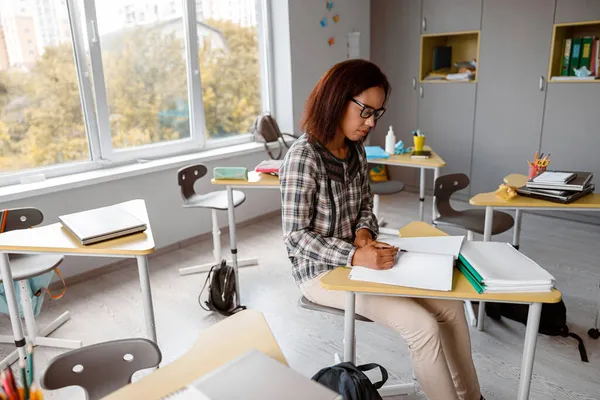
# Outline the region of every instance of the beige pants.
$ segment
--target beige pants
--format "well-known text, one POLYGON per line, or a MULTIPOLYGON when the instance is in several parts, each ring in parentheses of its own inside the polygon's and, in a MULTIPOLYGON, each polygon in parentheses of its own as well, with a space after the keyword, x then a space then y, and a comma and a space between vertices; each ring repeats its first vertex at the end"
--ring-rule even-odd
MULTIPOLYGON (((410 350, 414 370, 423 392, 432 400, 480 400, 480 389, 476 372, 472 359, 469 331, 464 313, 463 302, 446 300, 407 298, 356 294, 356 313, 396 330, 406 341, 410 350)), ((307 299, 318 304, 343 309, 345 293, 341 291, 331 291, 323 289, 320 285, 321 275, 302 284, 299 289, 307 299)))

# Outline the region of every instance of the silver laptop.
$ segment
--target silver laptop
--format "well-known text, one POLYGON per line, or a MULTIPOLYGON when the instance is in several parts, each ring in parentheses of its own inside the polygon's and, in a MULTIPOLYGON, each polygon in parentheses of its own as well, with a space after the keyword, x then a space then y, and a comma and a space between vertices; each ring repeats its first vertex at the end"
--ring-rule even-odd
POLYGON ((141 232, 147 229, 146 224, 123 209, 118 205, 105 207, 59 216, 59 219, 63 226, 84 245, 92 244, 120 237, 127 235, 141 232))

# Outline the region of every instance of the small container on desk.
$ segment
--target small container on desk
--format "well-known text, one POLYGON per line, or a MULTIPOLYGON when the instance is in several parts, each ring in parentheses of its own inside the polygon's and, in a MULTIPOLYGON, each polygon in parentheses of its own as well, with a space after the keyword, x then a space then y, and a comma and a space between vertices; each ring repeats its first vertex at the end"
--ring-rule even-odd
POLYGON ((417 152, 423 151, 425 140, 425 136, 413 136, 414 147, 414 151, 418 151, 417 152))
POLYGON ((547 167, 545 166, 539 166, 535 164, 537 163, 534 163, 530 165, 529 166, 528 178, 531 179, 545 171, 547 167))

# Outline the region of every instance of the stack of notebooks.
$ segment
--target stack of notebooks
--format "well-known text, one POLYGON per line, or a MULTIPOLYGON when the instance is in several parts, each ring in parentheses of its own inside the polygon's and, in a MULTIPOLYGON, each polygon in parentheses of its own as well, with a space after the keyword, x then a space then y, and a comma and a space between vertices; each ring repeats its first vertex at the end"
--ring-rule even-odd
POLYGON ((527 196, 560 203, 570 203, 580 198, 593 192, 596 187, 591 182, 593 174, 589 172, 551 171, 546 171, 528 181, 525 186, 517 189, 517 193, 521 195, 527 196))
POLYGON ((554 277, 543 268, 507 243, 497 242, 474 242, 470 241, 464 243, 460 251, 458 262, 458 267, 478 293, 517 293, 540 292, 551 292, 554 286, 554 277))

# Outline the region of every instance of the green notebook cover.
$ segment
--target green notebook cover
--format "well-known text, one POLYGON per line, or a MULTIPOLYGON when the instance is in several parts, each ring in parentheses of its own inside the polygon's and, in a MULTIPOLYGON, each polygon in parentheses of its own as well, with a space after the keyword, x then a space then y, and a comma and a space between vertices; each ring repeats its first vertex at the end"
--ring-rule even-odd
POLYGON ((572 44, 570 64, 569 67, 569 76, 575 76, 574 69, 578 69, 579 67, 581 55, 582 38, 573 38, 572 44))
POLYGON ((592 47, 594 38, 590 36, 582 38, 582 47, 579 68, 585 66, 589 71, 591 68, 591 63, 592 47))
POLYGON ((484 291, 484 286, 479 283, 475 277, 471 274, 469 269, 459 260, 457 264, 459 269, 471 284, 476 291, 481 295, 484 291))
POLYGON ((463 255, 459 253, 459 260, 463 263, 466 268, 468 268, 471 273, 477 280, 480 284, 483 284, 483 279, 479 274, 475 268, 469 263, 463 255))

